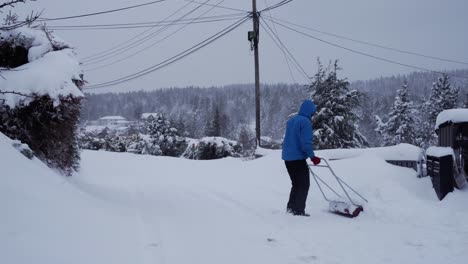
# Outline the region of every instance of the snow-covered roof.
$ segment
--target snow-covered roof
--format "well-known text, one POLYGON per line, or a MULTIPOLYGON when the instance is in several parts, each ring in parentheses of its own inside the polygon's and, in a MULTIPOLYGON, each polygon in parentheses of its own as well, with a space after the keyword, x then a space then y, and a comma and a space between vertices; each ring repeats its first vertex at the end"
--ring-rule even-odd
POLYGON ((468 122, 468 109, 451 109, 449 110, 445 110, 443 111, 437 116, 435 129, 436 128, 437 129, 443 124, 447 122, 458 123, 468 122))
POLYGON ((105 116, 98 119, 101 120, 125 120, 127 119, 121 116, 105 116))
POLYGON ((456 157, 455 156, 453 149, 450 147, 439 147, 431 146, 433 147, 429 147, 426 151, 426 154, 429 156, 437 157, 450 156, 456 157))
MULTIPOLYGON (((82 72, 75 54, 72 49, 66 48, 62 50, 54 51, 52 45, 43 31, 24 27, 9 31, 2 32, 2 36, 6 39, 19 36, 23 39, 28 50, 28 61, 30 62, 10 70, 2 71, 0 81, 0 90, 14 92, 28 95, 35 94, 40 96, 45 95, 49 95, 54 101, 55 106, 60 103, 60 97, 65 96, 84 97, 84 95, 72 80, 81 80, 81 76, 82 72)), ((9 107, 14 108, 21 101, 26 105, 33 99, 12 93, 5 94, 0 94, 0 99, 3 99, 9 107)))
POLYGON ((160 113, 144 113, 141 115, 141 119, 145 119, 149 118, 149 116, 157 117, 159 114, 160 113))

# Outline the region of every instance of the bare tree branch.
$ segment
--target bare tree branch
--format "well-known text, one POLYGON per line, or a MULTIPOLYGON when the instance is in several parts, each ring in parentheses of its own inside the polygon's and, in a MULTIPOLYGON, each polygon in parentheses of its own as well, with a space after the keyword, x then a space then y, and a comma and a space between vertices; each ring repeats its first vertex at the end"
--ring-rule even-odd
POLYGON ((25 20, 15 24, 9 25, 0 26, 0 30, 5 31, 12 30, 23 26, 30 25, 36 21, 40 17, 42 13, 36 13, 32 12, 25 20))
POLYGON ((37 96, 35 95, 29 95, 18 92, 12 91, 4 91, 0 90, 0 94, 13 94, 25 97, 32 98, 37 98, 37 96))
MULTIPOLYGON (((28 0, 12 0, 8 1, 4 3, 0 4, 0 9, 5 7, 7 6, 14 7, 14 5, 20 3, 24 3, 28 0)), ((29 0, 30 1, 37 1, 35 0, 29 0)))

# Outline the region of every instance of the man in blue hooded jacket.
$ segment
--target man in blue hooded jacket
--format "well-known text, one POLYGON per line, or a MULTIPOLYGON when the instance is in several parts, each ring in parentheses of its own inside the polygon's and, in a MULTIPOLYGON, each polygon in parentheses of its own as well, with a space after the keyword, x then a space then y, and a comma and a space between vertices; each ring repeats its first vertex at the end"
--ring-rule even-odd
POLYGON ((310 100, 305 100, 302 104, 298 113, 289 119, 286 126, 286 131, 283 143, 282 154, 282 158, 285 162, 286 167, 292 183, 292 186, 289 199, 287 206, 287 211, 295 215, 309 216, 305 211, 306 201, 310 184, 310 179, 307 161, 310 158, 313 164, 316 165, 320 163, 320 158, 315 155, 313 149, 313 131, 311 119, 316 110, 315 104, 310 100))

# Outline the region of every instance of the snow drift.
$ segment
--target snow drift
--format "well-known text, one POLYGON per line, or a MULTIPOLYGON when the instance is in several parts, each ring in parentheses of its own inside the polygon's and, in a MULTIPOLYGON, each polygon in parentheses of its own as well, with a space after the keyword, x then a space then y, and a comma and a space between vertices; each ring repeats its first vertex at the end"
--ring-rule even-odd
MULTIPOLYGON (((12 141, 0 134, 0 212, 0 263, 111 263, 115 264, 142 263, 366 263, 465 263, 467 258, 468 214, 468 192, 456 190, 439 203, 428 178, 417 179, 413 170, 390 165, 378 156, 363 155, 331 162, 337 174, 369 199, 364 212, 358 218, 350 219, 331 214, 316 187, 311 185, 306 210, 312 217, 296 217, 285 213, 290 181, 280 157, 280 151, 263 151, 265 157, 250 161, 231 158, 208 161, 199 161, 176 158, 93 151, 83 151, 81 173, 70 178, 64 178, 54 173, 36 159, 30 161, 11 146, 12 141)), ((314 171, 327 181, 331 176, 322 168, 314 167, 314 171)))

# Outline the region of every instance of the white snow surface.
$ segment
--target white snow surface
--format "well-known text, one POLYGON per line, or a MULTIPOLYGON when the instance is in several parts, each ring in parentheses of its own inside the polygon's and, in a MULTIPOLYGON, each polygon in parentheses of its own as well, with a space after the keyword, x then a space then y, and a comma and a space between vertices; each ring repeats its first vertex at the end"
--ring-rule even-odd
POLYGON ((426 150, 426 154, 429 156, 437 157, 450 156, 456 157, 455 156, 453 149, 450 147, 441 147, 431 146, 433 147, 430 147, 426 150))
POLYGON ((468 122, 468 109, 448 109, 450 110, 445 110, 440 113, 437 117, 436 122, 435 129, 439 129, 440 125, 441 125, 447 122, 458 123, 468 122))
MULTIPOLYGON (((269 151, 266 157, 249 161, 231 158, 208 161, 202 161, 98 151, 82 151, 82 172, 69 178, 57 175, 36 159, 30 161, 11 146, 11 140, 0 134, 0 249, 0 263, 96 264, 161 263, 179 264, 192 263, 216 264, 263 263, 273 264, 298 263, 357 263, 361 264, 392 263, 426 264, 431 263, 465 263, 468 258, 468 191, 456 190, 440 202, 433 191, 429 178, 408 177, 415 174, 413 170, 388 164, 379 156, 367 155, 331 162, 337 174, 363 194, 369 201, 359 217, 351 219, 329 213, 328 206, 312 181, 306 211, 312 215, 307 218, 285 214, 285 208, 289 193, 290 181, 281 158, 281 151, 269 151)), ((315 167, 315 172, 331 184, 331 176, 326 169, 315 167)))
POLYGON ((393 146, 373 148, 353 149, 325 150, 318 151, 322 157, 330 159, 343 159, 361 156, 372 156, 387 160, 399 161, 401 160, 422 161, 424 153, 422 149, 416 146, 410 144, 402 143, 397 145, 393 146))
MULTIPOLYGON (((75 97, 84 97, 84 95, 72 80, 80 80, 82 72, 73 50, 68 48, 57 51, 52 51, 52 45, 45 35, 45 33, 40 30, 23 27, 1 34, 7 36, 15 36, 20 35, 25 38, 25 46, 30 46, 28 52, 28 63, 8 71, 2 71, 0 81, 0 91, 10 91, 28 95, 34 94, 41 95, 48 95, 53 99, 56 106, 59 104, 59 97, 71 95, 75 97)), ((26 105, 30 102, 30 98, 15 94, 9 93, 5 94, 0 94, 0 99, 3 99, 8 106, 12 108, 16 107, 21 101, 26 105)), ((58 41, 55 36, 53 41, 58 41)))

